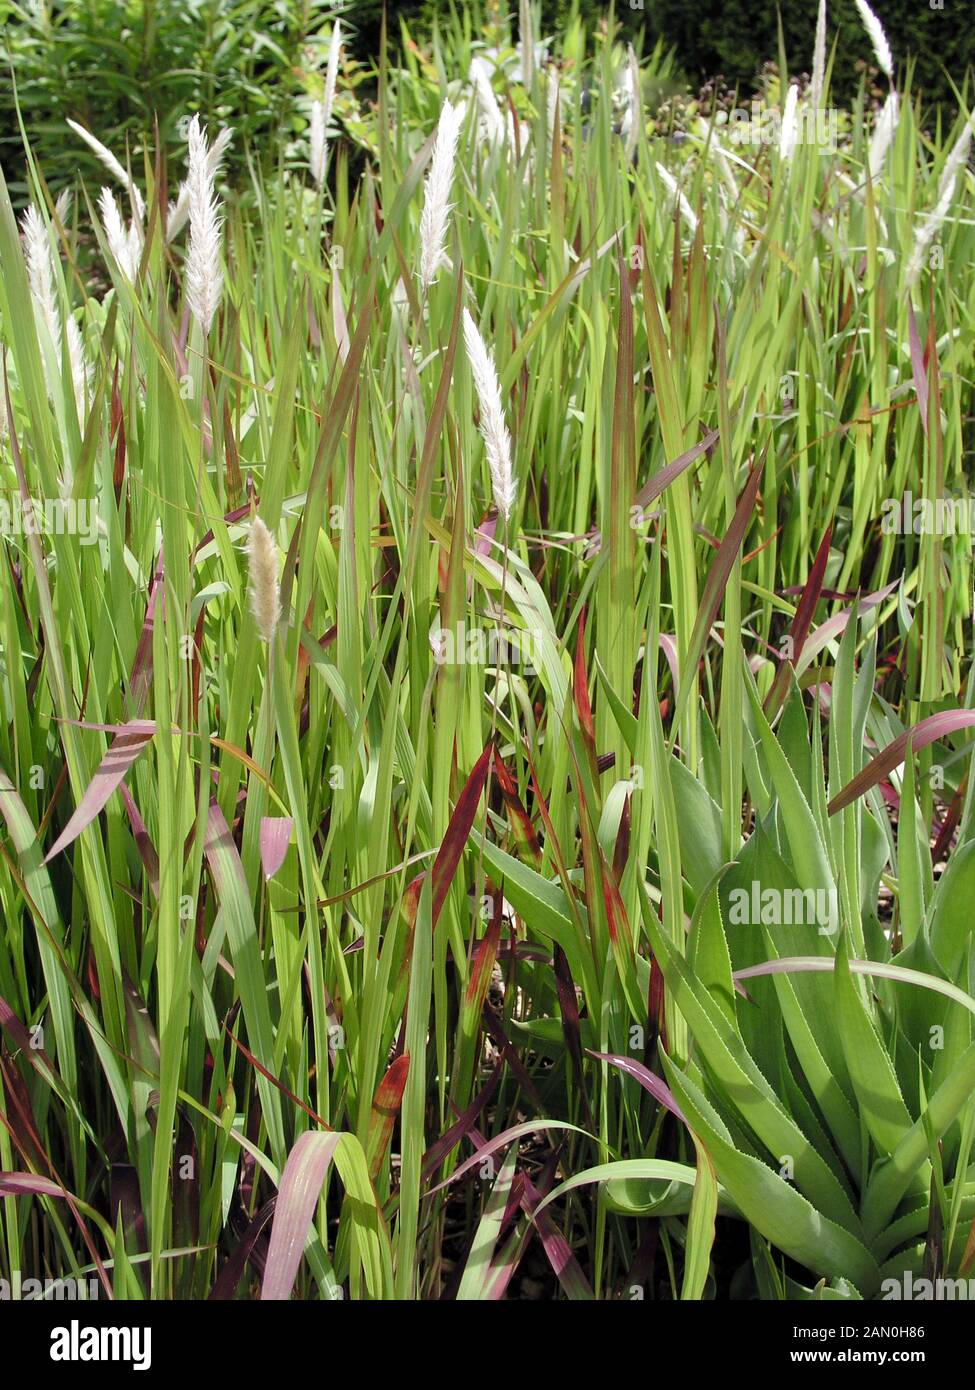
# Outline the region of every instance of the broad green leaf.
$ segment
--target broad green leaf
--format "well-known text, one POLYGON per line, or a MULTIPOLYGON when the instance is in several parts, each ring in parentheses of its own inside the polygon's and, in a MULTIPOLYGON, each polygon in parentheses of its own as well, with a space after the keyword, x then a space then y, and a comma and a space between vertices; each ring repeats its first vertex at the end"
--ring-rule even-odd
MULTIPOLYGON (((822 1277, 849 1279, 866 1298, 872 1295, 879 1278, 877 1264, 867 1248, 857 1237, 822 1214, 787 1180, 758 1159, 739 1152, 730 1141, 727 1131, 694 1083, 666 1058, 664 1064, 669 1084, 712 1157, 718 1179, 747 1220, 784 1252, 822 1277)), ((794 1156, 785 1153, 780 1157, 783 1165, 794 1156)))

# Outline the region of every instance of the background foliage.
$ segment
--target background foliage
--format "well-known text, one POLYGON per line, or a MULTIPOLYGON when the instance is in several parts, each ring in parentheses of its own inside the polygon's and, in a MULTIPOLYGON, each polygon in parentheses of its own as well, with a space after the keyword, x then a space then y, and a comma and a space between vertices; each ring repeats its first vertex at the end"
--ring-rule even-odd
MULTIPOLYGON (((367 71, 378 62, 383 0, 133 0, 40 0, 34 5, 0 0, 0 65, 14 80, 0 83, 0 158, 16 201, 25 191, 18 172, 23 143, 16 113, 17 96, 35 153, 53 190, 66 185, 78 171, 94 176, 95 157, 64 138, 66 115, 97 131, 109 147, 141 153, 157 119, 165 150, 182 142, 180 122, 196 111, 210 121, 234 122, 240 136, 230 163, 244 168, 246 154, 262 162, 278 159, 302 124, 302 98, 314 90, 321 61, 321 34, 338 14, 347 32, 347 49, 367 71)), ((648 0, 638 9, 625 0, 615 8, 620 32, 644 54, 659 40, 672 48, 691 88, 720 73, 729 85, 750 89, 763 65, 778 56, 779 14, 790 69, 805 70, 813 47, 817 0, 786 0, 780 9, 767 0, 716 0, 691 6, 680 0, 648 0)), ((928 104, 954 101, 953 83, 961 88, 975 57, 975 30, 963 18, 958 0, 945 0, 945 9, 933 10, 922 0, 878 0, 876 7, 900 62, 909 54, 916 63, 915 80, 928 104)), ((490 0, 457 6, 450 0, 399 0, 388 8, 390 45, 396 51, 428 36, 436 24, 499 33, 511 6, 490 0)), ((852 98, 864 67, 862 31, 853 0, 830 4, 830 35, 839 34, 832 86, 839 100, 852 98)), ((540 9, 542 37, 565 32, 576 14, 589 32, 606 27, 611 7, 596 0, 545 0, 540 9)))
MULTIPOLYGON (((731 85, 737 82, 747 85, 764 62, 777 56, 779 14, 791 70, 808 70, 814 39, 818 0, 785 0, 780 8, 766 0, 709 0, 691 5, 682 0, 647 0, 647 15, 656 34, 675 47, 687 74, 706 78, 720 72, 731 85)), ((873 7, 883 25, 894 51, 901 58, 909 52, 915 62, 915 85, 924 91, 926 102, 954 102, 952 82, 960 89, 966 73, 975 63, 975 36, 969 7, 954 0, 944 0, 944 9, 930 9, 927 0, 879 0, 873 7)), ((850 98, 867 57, 862 40, 862 26, 853 0, 834 0, 829 7, 830 43, 837 36, 833 88, 837 99, 850 98)), ((620 11, 626 23, 627 10, 620 11)))

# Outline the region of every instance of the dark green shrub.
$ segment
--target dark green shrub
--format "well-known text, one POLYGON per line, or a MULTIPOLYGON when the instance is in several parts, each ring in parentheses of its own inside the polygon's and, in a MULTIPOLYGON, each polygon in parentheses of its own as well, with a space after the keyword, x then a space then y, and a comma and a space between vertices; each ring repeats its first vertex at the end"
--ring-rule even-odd
POLYGON ((58 190, 79 171, 101 181, 98 162, 66 128, 64 119, 70 116, 88 127, 118 155, 141 150, 157 118, 164 146, 171 148, 179 139, 179 121, 195 111, 210 121, 233 123, 238 133, 232 154, 240 160, 246 145, 257 156, 277 157, 275 133, 294 112, 294 102, 320 30, 327 30, 338 10, 326 0, 127 0, 39 0, 31 5, 0 3, 0 67, 14 79, 0 82, 0 158, 13 190, 23 192, 22 141, 16 117, 14 83, 27 132, 52 187, 58 190))
MULTIPOLYGON (((809 71, 819 0, 785 0, 779 9, 767 0, 708 0, 689 5, 686 0, 646 0, 646 14, 656 32, 676 48, 679 61, 690 76, 711 77, 720 72, 730 84, 748 84, 765 61, 778 57, 777 13, 781 12, 787 57, 793 72, 809 71)), ((914 85, 928 101, 954 102, 951 80, 961 89, 967 72, 975 63, 975 34, 970 7, 959 0, 943 0, 944 9, 931 8, 927 0, 876 0, 872 7, 884 26, 899 68, 910 54, 916 61, 914 85)), ((842 100, 856 89, 858 61, 873 65, 873 52, 853 0, 829 0, 827 38, 831 45, 839 32, 834 70, 834 93, 842 100)))

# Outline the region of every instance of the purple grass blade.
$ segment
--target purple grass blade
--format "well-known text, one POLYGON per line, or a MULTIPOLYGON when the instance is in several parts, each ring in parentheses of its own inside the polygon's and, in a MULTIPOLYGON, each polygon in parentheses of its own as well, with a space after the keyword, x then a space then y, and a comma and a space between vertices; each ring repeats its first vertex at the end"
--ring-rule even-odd
POLYGON ((689 1128, 688 1122, 670 1090, 664 1082, 641 1063, 627 1056, 599 1052, 587 1049, 590 1055, 599 1060, 605 1061, 629 1075, 634 1079, 665 1108, 689 1128))
POLYGON ((719 429, 713 429, 703 439, 655 473, 636 494, 635 504, 642 507, 647 507, 683 472, 699 457, 714 447, 720 436, 719 429))
POLYGON ((422 1164, 422 1174, 424 1179, 429 1179, 437 1170, 447 1156, 471 1131, 479 1115, 492 1096, 497 1086, 501 1072, 501 1062, 499 1058, 492 1073, 478 1095, 461 1114, 456 1122, 438 1139, 431 1145, 424 1156, 422 1164))
POLYGON ((705 580, 698 612, 687 649, 683 656, 682 671, 687 677, 678 694, 675 721, 679 726, 693 683, 692 677, 704 652, 706 644, 755 510, 766 458, 764 453, 753 465, 740 495, 732 521, 713 558, 705 580))
POLYGON ((928 415, 928 403, 929 389, 928 376, 924 360, 924 353, 919 334, 913 306, 908 300, 908 315, 909 337, 913 376, 913 382, 917 396, 923 432, 927 435, 929 426, 928 415))
POLYGON ((486 1142, 484 1148, 456 1168, 447 1179, 429 1189, 423 1196, 427 1198, 454 1182, 479 1165, 483 1159, 506 1147, 515 1140, 531 1134, 540 1133, 550 1129, 566 1130, 582 1134, 586 1133, 581 1127, 559 1120, 538 1119, 516 1124, 486 1142))
POLYGON ((876 785, 896 767, 903 763, 908 754, 908 747, 917 751, 963 728, 975 726, 975 711, 957 709, 938 712, 923 719, 903 732, 882 750, 830 801, 827 809, 830 817, 876 785))
POLYGON ((792 656, 787 659, 782 659, 764 704, 766 714, 770 721, 784 700, 788 689, 790 667, 794 670, 807 638, 815 610, 819 601, 829 556, 832 532, 832 522, 827 527, 800 597, 789 632, 792 643, 792 656))
POLYGON ((278 1197, 274 1196, 256 1213, 222 1269, 208 1297, 208 1301, 224 1301, 232 1299, 236 1291, 248 1260, 257 1242, 264 1232, 274 1213, 278 1197))
POLYGON ((156 725, 141 721, 126 727, 126 731, 118 733, 103 758, 80 802, 63 831, 45 857, 45 865, 87 828, 100 812, 154 735, 156 725))
POLYGON ((154 896, 158 899, 160 869, 158 855, 144 822, 131 794, 123 781, 119 788, 120 795, 126 810, 140 857, 144 867, 154 896))
POLYGON ((554 970, 564 1037, 571 1061, 574 1080, 583 1101, 587 1123, 591 1130, 595 1128, 587 1091, 584 1082, 584 1067, 581 1042, 581 1027, 576 990, 567 958, 561 946, 556 942, 554 946, 554 970))
POLYGON ((524 1064, 511 1043, 496 1012, 489 1003, 485 1001, 482 1012, 482 1017, 485 1028, 492 1040, 499 1048, 503 1059, 539 1114, 543 1113, 544 1107, 533 1081, 524 1064))
MULTIPOLYGON (((535 1210, 550 1189, 559 1155, 554 1152, 548 1173, 543 1176, 541 1189, 536 1188, 527 1174, 518 1174, 522 1181, 520 1196, 521 1208, 537 1228, 542 1245, 553 1271, 570 1299, 576 1301, 592 1301, 595 1296, 567 1240, 558 1229, 549 1210, 542 1211, 536 1218, 535 1210)), ((483 1150, 487 1142, 478 1130, 472 1127, 470 1137, 477 1150, 483 1150)))
POLYGON ((261 1301, 287 1301, 290 1297, 301 1261, 307 1237, 327 1172, 341 1135, 336 1133, 307 1132, 299 1137, 287 1159, 279 1188, 261 1294, 261 1301))
POLYGON ((888 597, 901 581, 897 578, 881 589, 866 595, 855 605, 829 618, 818 627, 814 631, 803 644, 801 658, 797 655, 795 663, 797 676, 801 675, 817 655, 832 640, 838 639, 842 634, 854 611, 859 615, 865 613, 882 602, 888 597))
POLYGON ((265 880, 269 881, 278 872, 285 860, 294 824, 293 818, 287 817, 270 817, 266 816, 261 819, 260 834, 260 851, 265 880))
POLYGON ((0 1195, 7 1196, 40 1195, 59 1198, 64 1198, 69 1195, 64 1188, 52 1180, 29 1172, 7 1171, 0 1171, 0 1195))

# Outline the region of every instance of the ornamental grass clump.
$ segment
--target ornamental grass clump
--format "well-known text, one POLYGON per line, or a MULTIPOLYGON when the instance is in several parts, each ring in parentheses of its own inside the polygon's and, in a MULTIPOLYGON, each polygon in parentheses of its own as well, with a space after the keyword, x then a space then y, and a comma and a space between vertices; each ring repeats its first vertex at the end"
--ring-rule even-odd
MULTIPOLYGON (((280 146, 246 178, 224 175, 232 120, 250 156, 249 119, 226 92, 187 117, 185 151, 73 129, 101 161, 71 205, 30 158, 0 183, 0 1275, 98 1279, 100 1297, 179 1300, 621 1300, 651 1305, 741 1299, 860 1302, 933 1279, 969 1279, 975 1187, 973 664, 970 423, 975 414, 975 245, 970 112, 928 123, 924 94, 895 83, 890 45, 865 5, 863 55, 887 75, 880 101, 867 77, 848 112, 831 107, 832 16, 820 5, 808 95, 794 54, 768 102, 727 120, 676 103, 665 128, 655 94, 676 84, 673 59, 605 29, 545 28, 529 3, 482 34, 470 12, 365 74, 334 24, 314 123, 296 98, 280 146), (809 108, 837 114, 835 142, 806 139, 809 108)), ((301 89, 320 79, 310 43, 301 89)))

